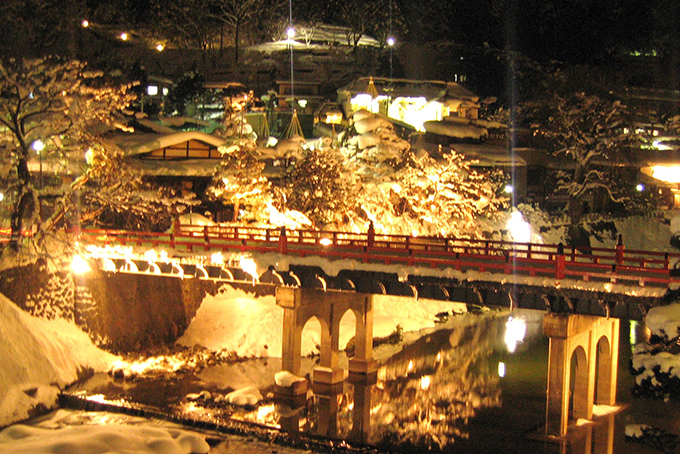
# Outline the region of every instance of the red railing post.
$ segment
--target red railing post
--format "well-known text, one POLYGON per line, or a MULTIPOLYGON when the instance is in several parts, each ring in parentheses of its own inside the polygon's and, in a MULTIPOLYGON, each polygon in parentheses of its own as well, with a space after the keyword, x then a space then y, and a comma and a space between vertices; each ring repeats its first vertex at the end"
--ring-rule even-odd
POLYGON ((288 253, 287 252, 287 240, 286 229, 284 225, 281 229, 279 237, 279 253, 284 254, 288 253))
POLYGON ((373 221, 370 221, 367 234, 367 245, 368 247, 372 247, 374 246, 375 236, 375 231, 373 221))
POLYGON ((556 258, 556 279, 564 279, 565 275, 565 262, 564 247, 563 243, 559 243, 558 246, 556 258))
POLYGON ((622 236, 623 235, 619 233, 617 242, 616 249, 615 263, 618 265, 622 265, 624 261, 624 246, 622 236))

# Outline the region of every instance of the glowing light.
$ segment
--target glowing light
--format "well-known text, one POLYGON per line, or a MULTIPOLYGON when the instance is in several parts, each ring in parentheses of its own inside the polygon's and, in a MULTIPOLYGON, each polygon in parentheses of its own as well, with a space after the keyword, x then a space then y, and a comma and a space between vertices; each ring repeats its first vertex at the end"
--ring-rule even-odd
POLYGON ((328 246, 332 244, 332 240, 328 238, 323 238, 320 240, 320 244, 324 246, 328 246))
POLYGON ((4 194, 2 193, 0 193, 0 202, 4 200, 4 194))
POLYGON ((407 371, 409 372, 413 370, 414 365, 412 360, 409 360, 408 366, 407 367, 407 371))
POLYGON ((499 377, 505 377, 506 371, 506 366, 504 362, 499 362, 498 367, 498 373, 499 377))
POLYGON ((127 41, 129 37, 127 33, 125 32, 124 32, 119 35, 119 36, 121 40, 126 41, 127 41))
POLYGON ((90 148, 89 147, 85 154, 86 163, 89 165, 92 165, 94 161, 94 153, 92 149, 90 148))
POLYGON ((225 263, 224 257, 221 251, 212 254, 210 259, 211 263, 217 265, 221 265, 225 263))
POLYGON ((656 179, 670 183, 680 183, 680 166, 677 165, 673 166, 655 166, 651 168, 651 176, 656 179))
POLYGON ((81 22, 81 26, 84 28, 90 27, 89 26, 90 24, 88 20, 84 20, 81 22))
POLYGON ((510 194, 514 192, 514 187, 511 185, 509 184, 504 187, 504 192, 508 194, 510 194))
POLYGON ((147 261, 151 262, 154 262, 158 260, 158 255, 155 250, 151 249, 152 250, 148 250, 144 253, 144 257, 147 261))
POLYGON ((77 275, 83 274, 92 270, 89 265, 85 259, 79 255, 74 255, 72 260, 71 267, 72 271, 77 275))
POLYGON ((390 37, 387 38, 387 42, 388 46, 393 46, 395 43, 395 38, 390 36, 390 37))
POLYGON ((156 45, 156 49, 158 52, 162 52, 165 48, 163 44, 160 43, 156 45))
POLYGON ((295 38, 294 37, 296 33, 294 28, 292 27, 290 27, 286 30, 286 34, 289 39, 295 38))
POLYGON ((514 353, 516 349, 517 345, 523 341, 526 334, 526 323, 524 319, 518 318, 513 318, 511 315, 506 323, 506 331, 504 339, 509 352, 514 353))
POLYGON ((420 380, 420 386, 421 390, 426 390, 429 388, 431 381, 431 377, 429 376, 422 376, 420 380))
POLYGON ((239 261, 239 265, 242 270, 253 278, 253 282, 259 281, 259 276, 257 272, 257 267, 255 262, 250 258, 245 257, 241 257, 239 261))
POLYGON ((636 185, 636 189, 638 192, 642 192, 646 189, 645 188, 644 184, 640 183, 636 185))
POLYGON ((530 242, 531 238, 531 228, 529 224, 523 219, 521 212, 517 211, 513 211, 507 224, 507 228, 511 237, 514 242, 526 243, 530 242))
POLYGON ((45 146, 43 142, 40 140, 35 140, 31 145, 31 146, 35 151, 39 153, 43 150, 45 146))

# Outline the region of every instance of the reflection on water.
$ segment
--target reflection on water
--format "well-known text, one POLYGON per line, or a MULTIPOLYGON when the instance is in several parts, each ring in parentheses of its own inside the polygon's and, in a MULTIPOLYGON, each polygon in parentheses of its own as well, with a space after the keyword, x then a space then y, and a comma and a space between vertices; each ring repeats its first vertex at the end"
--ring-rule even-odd
MULTIPOLYGON (((274 397, 274 374, 281 369, 280 359, 255 360, 211 367, 197 375, 160 381, 118 382, 101 375, 82 388, 92 393, 101 393, 108 399, 123 399, 167 410, 186 417, 208 421, 221 421, 228 418, 251 422, 292 432, 302 432, 317 436, 398 451, 424 452, 501 453, 525 452, 560 453, 613 452, 593 450, 600 441, 611 446, 612 425, 589 425, 576 429, 570 442, 548 444, 525 435, 540 432, 545 423, 546 385, 548 342, 542 333, 544 312, 519 310, 514 312, 498 311, 457 316, 394 354, 394 346, 377 347, 376 355, 387 358, 372 378, 351 375, 339 386, 323 389, 313 385, 308 394, 293 401, 274 397), (265 398, 258 406, 248 408, 236 407, 217 400, 191 401, 185 399, 186 394, 209 390, 213 396, 248 386, 257 387, 265 398)), ((302 375, 310 373, 319 358, 302 358, 302 375)), ((340 363, 346 367, 347 357, 341 358, 340 363)))
MULTIPOLYGON (((515 379, 516 383, 535 381, 543 396, 545 392, 545 358, 538 358, 543 367, 518 368, 517 363, 535 361, 528 356, 534 347, 543 348, 545 343, 541 334, 543 313, 522 310, 509 319, 507 311, 465 316, 453 320, 443 329, 430 333, 390 358, 379 370, 373 381, 353 376, 336 389, 317 390, 298 402, 279 401, 249 412, 238 412, 231 417, 243 420, 278 426, 288 431, 301 431, 321 436, 364 443, 377 446, 437 450, 446 450, 449 446, 470 438, 470 424, 480 413, 503 407, 504 381, 515 379), (537 372, 537 377, 523 376, 537 372), (511 359, 514 353, 522 360, 511 359)), ((544 420, 539 406, 530 423, 538 427, 544 420)))

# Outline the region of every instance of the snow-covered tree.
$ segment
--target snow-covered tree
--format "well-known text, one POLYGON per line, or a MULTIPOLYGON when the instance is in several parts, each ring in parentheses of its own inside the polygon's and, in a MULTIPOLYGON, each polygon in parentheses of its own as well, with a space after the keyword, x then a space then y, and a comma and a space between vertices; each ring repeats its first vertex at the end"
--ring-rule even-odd
POLYGON ((262 175, 265 165, 259 158, 259 154, 256 148, 254 141, 243 139, 232 145, 220 147, 222 158, 208 192, 214 199, 219 200, 226 205, 233 205, 233 221, 242 220, 249 220, 266 221, 268 217, 267 205, 271 202, 270 183, 266 177, 262 175), (243 216, 239 216, 242 207, 248 207, 248 211, 244 211, 243 216))
POLYGON ((302 212, 317 225, 329 224, 342 221, 349 210, 353 209, 356 202, 356 196, 354 176, 344 164, 338 151, 331 148, 319 148, 311 150, 300 160, 296 161, 294 166, 290 167, 284 179, 284 189, 288 208, 302 212))
POLYGON ((236 139, 240 138, 253 139, 257 139, 253 131, 252 127, 245 119, 245 112, 254 99, 251 91, 248 95, 242 96, 225 96, 223 100, 224 108, 222 120, 223 127, 215 132, 226 139, 236 139))
POLYGON ((618 160, 624 159, 640 139, 629 121, 627 108, 617 99, 580 92, 563 95, 556 93, 532 106, 530 110, 536 128, 536 136, 547 141, 547 145, 554 155, 568 158, 572 165, 571 169, 561 172, 558 177, 557 190, 568 195, 567 211, 571 218, 572 228, 570 233, 573 242, 578 236, 578 232, 583 216, 587 210, 587 200, 597 194, 605 194, 611 201, 622 202, 628 197, 612 176, 612 165, 618 160))
POLYGON ((0 64, 0 143, 0 153, 2 157, 2 173, 6 186, 3 190, 6 196, 4 203, 11 204, 12 247, 17 250, 22 231, 33 230, 39 234, 55 226, 65 213, 77 206, 73 195, 100 171, 100 167, 90 165, 85 159, 86 152, 91 155, 106 154, 107 150, 98 139, 101 131, 117 126, 118 121, 114 114, 129 105, 134 97, 128 93, 129 85, 113 83, 100 72, 89 71, 85 64, 75 61, 61 61, 51 58, 40 59, 8 60, 0 64), (64 184, 62 176, 71 176, 75 178, 71 184, 64 184))
POLYGON ((394 174, 392 180, 364 185, 364 195, 361 201, 362 209, 366 216, 375 223, 377 229, 394 233, 424 235, 477 237, 481 235, 478 221, 480 217, 492 217, 507 205, 507 199, 499 195, 503 178, 495 172, 480 173, 470 167, 471 162, 462 155, 453 151, 444 155, 442 161, 435 160, 425 154, 414 158, 412 164, 404 167, 394 174))
POLYGON ((470 167, 471 162, 453 150, 438 161, 432 158, 425 151, 413 152, 409 143, 398 135, 391 124, 384 118, 359 110, 353 117, 354 122, 349 137, 343 138, 345 156, 362 183, 354 215, 349 218, 360 229, 371 220, 378 231, 397 234, 480 236, 478 217, 491 216, 506 205, 507 200, 499 195, 503 178, 500 172, 479 173, 470 167))

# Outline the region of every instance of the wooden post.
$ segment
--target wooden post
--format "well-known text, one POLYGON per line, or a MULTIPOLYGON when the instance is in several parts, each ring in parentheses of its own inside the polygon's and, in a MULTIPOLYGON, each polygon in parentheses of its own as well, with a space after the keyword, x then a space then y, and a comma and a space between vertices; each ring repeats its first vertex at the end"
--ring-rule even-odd
POLYGON ((622 265, 624 261, 624 246, 622 236, 622 234, 619 234, 616 247, 616 257, 615 261, 617 265, 622 265))
POLYGON ((559 243, 556 258, 556 276, 555 274, 556 279, 564 279, 565 275, 564 270, 565 272, 565 262, 564 247, 563 243, 559 243))
POLYGON ((285 226, 281 228, 279 239, 279 253, 284 254, 288 253, 287 252, 287 241, 286 230, 285 226))
POLYGON ((375 236, 375 231, 373 221, 370 221, 368 229, 367 238, 367 245, 368 247, 372 247, 374 246, 375 236))

